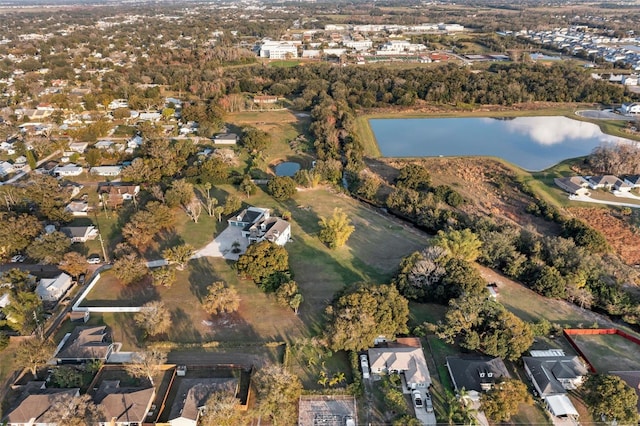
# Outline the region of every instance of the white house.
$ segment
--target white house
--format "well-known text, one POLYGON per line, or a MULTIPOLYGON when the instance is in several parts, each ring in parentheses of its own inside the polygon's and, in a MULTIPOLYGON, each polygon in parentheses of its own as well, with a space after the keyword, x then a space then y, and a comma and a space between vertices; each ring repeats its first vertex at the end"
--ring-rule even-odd
POLYGON ((263 58, 276 59, 281 59, 298 58, 298 48, 296 44, 291 42, 285 42, 266 40, 261 46, 259 56, 263 58))
POLYGON ((103 140, 96 142, 93 146, 93 148, 102 149, 102 150, 106 150, 112 147, 114 143, 113 141, 107 140, 103 140))
POLYGON ((626 104, 622 104, 620 110, 623 114, 627 115, 631 115, 640 114, 640 103, 634 102, 635 103, 626 104))
POLYGON ((64 227, 60 228, 60 232, 64 233, 66 235, 70 238, 72 243, 78 242, 83 243, 87 241, 95 239, 98 235, 98 230, 92 225, 88 226, 74 226, 64 227))
POLYGON ((223 134, 219 134, 215 136, 214 136, 213 140, 214 144, 219 145, 236 145, 239 139, 238 135, 233 133, 225 133, 223 134))
POLYGON ((93 175, 102 176, 119 176, 122 170, 122 166, 117 165, 115 166, 96 166, 91 168, 89 172, 93 175))
POLYGON ((372 348, 368 350, 368 355, 371 373, 378 374, 400 374, 404 375, 407 388, 413 389, 422 388, 428 388, 431 383, 430 375, 427 366, 423 350, 418 338, 405 338, 403 339, 398 339, 396 343, 387 343, 388 347, 372 348))
POLYGON ((288 221, 275 217, 271 217, 268 209, 253 207, 249 207, 228 220, 229 226, 242 227, 241 235, 248 239, 250 243, 258 242, 266 240, 281 246, 285 245, 289 240, 291 236, 291 227, 288 221))
POLYGON ((1 161, 3 162, 0 162, 0 177, 2 177, 6 176, 11 173, 15 172, 15 168, 12 164, 5 161, 1 161))
POLYGON ((63 166, 57 166, 53 169, 52 173, 57 176, 61 177, 74 176, 78 176, 83 173, 83 168, 74 164, 68 164, 63 166))
POLYGON ((56 302, 61 298, 72 285, 72 280, 70 276, 65 273, 62 273, 54 279, 41 279, 36 288, 36 294, 39 296, 41 300, 48 302, 56 302))
POLYGON ((112 101, 108 104, 108 109, 112 110, 120 108, 130 108, 126 99, 116 99, 112 101))
POLYGON ((88 142, 71 142, 73 143, 69 143, 68 148, 69 146, 69 150, 78 153, 82 153, 86 150, 88 146, 88 142))

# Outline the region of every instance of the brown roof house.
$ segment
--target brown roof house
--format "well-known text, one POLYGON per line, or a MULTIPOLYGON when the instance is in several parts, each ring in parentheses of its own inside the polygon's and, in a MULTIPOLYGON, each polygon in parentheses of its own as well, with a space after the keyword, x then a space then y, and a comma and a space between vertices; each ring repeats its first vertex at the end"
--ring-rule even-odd
POLYGON ((175 399, 170 412, 168 423, 172 426, 196 426, 200 417, 203 413, 205 406, 207 400, 212 393, 220 391, 237 396, 239 383, 237 379, 233 378, 196 378, 194 379, 181 379, 175 399))
POLYGON ((79 395, 79 388, 65 389, 53 388, 47 389, 44 382, 29 382, 26 386, 16 405, 10 410, 3 420, 8 426, 21 426, 25 425, 34 426, 49 426, 57 424, 58 419, 51 411, 52 406, 62 398, 66 399, 79 395))
POLYGON ((422 388, 428 388, 431 384, 431 380, 423 350, 418 339, 410 338, 398 339, 396 343, 390 343, 385 347, 378 347, 369 349, 368 354, 371 372, 375 374, 391 374, 395 373, 403 375, 406 383, 407 388, 413 389, 422 388))
POLYGON ((98 185, 98 193, 102 202, 107 204, 110 207, 118 207, 126 201, 132 200, 136 197, 140 190, 140 185, 129 185, 123 184, 108 183, 98 185))
POLYGON ((105 419, 99 424, 114 426, 128 426, 139 425, 143 423, 151 407, 155 397, 155 389, 152 387, 143 388, 137 387, 120 387, 120 380, 105 380, 101 384, 93 399, 102 410, 105 419))
POLYGON ((91 360, 106 360, 113 351, 113 346, 106 331, 106 326, 77 326, 71 333, 67 333, 63 339, 62 345, 58 351, 54 356, 58 364, 71 363, 79 363, 91 360))

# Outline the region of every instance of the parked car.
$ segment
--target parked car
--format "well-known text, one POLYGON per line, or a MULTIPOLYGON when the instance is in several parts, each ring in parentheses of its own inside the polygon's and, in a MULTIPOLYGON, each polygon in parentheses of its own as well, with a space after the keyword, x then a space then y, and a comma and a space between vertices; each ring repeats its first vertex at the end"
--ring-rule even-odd
POLYGON ((352 416, 348 415, 344 417, 344 422, 345 426, 355 426, 355 422, 352 416))
POLYGON ((85 274, 80 274, 78 278, 78 281, 77 281, 79 285, 83 285, 85 282, 85 274))
POLYGON ((23 262, 26 258, 26 256, 20 254, 16 254, 18 255, 14 255, 11 259, 11 262, 14 263, 19 263, 23 262))
POLYGON ((361 356, 360 354, 360 359, 361 367, 363 375, 363 379, 369 379, 370 377, 370 373, 367 355, 363 354, 361 356))
POLYGON ((415 390, 412 392, 414 403, 414 405, 416 409, 421 408, 425 407, 424 406, 421 394, 419 390, 415 390))
POLYGON ((425 395, 425 401, 426 411, 429 413, 433 412, 433 408, 431 396, 428 391, 425 395))
POLYGON ((101 261, 100 257, 96 255, 95 256, 91 256, 87 258, 87 263, 92 264, 99 264, 101 261))

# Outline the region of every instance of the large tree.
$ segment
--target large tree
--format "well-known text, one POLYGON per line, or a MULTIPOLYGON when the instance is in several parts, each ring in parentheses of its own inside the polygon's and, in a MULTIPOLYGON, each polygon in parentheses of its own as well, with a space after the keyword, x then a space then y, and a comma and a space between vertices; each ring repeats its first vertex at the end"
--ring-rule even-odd
POLYGON ((43 315, 42 301, 33 291, 18 291, 10 293, 10 303, 2 310, 6 316, 7 324, 13 329, 18 331, 22 335, 29 335, 35 330, 38 324, 42 325, 44 320, 43 315))
POLYGON ((219 280, 208 287, 208 293, 202 303, 204 309, 208 314, 217 315, 221 313, 231 313, 237 311, 239 307, 240 299, 236 290, 233 288, 226 287, 224 283, 219 280))
POLYGON ((21 252, 26 249, 33 239, 42 233, 42 225, 38 219, 33 215, 23 214, 15 216, 6 213, 0 214, 0 256, 7 256, 21 252))
POLYGON ((69 398, 67 395, 55 398, 48 412, 49 418, 56 419, 57 426, 88 426, 97 424, 104 419, 104 414, 100 406, 94 403, 88 394, 76 396, 69 398))
POLYGON ((296 186, 295 182, 291 177, 285 176, 276 176, 269 181, 267 185, 267 189, 270 195, 275 199, 279 201, 285 201, 291 198, 296 192, 296 186))
POLYGON ((87 271, 87 260, 84 256, 77 252, 69 252, 64 255, 62 260, 59 266, 60 269, 69 274, 73 277, 76 278, 87 271))
POLYGON ((171 314, 162 301, 153 301, 145 304, 141 307, 141 311, 135 314, 134 319, 137 325, 142 328, 147 335, 156 336, 167 332, 171 326, 171 314))
POLYGON ((182 244, 164 250, 162 253, 163 257, 169 262, 178 264, 177 269, 183 270, 186 264, 193 255, 195 251, 193 247, 189 244, 182 244))
POLYGON ((639 419, 637 409, 638 397, 634 390, 625 383, 620 377, 614 375, 596 374, 588 377, 583 384, 581 389, 583 393, 585 402, 596 420, 601 418, 610 424, 615 421, 620 425, 633 425, 637 424, 639 419))
POLYGON ((21 367, 29 369, 35 379, 37 380, 37 370, 45 365, 53 355, 55 349, 55 345, 51 340, 38 337, 35 337, 24 341, 19 345, 15 355, 16 364, 21 367))
POLYGON ((410 163, 401 169, 397 178, 396 179, 396 186, 414 190, 420 190, 429 188, 430 182, 430 175, 426 168, 417 164, 410 163))
POLYGON ((46 264, 56 264, 62 261, 64 255, 68 252, 71 245, 70 239, 64 234, 61 232, 55 231, 51 233, 43 235, 32 242, 27 248, 27 253, 30 258, 40 261, 46 264))
POLYGON ((159 372, 167 360, 167 354, 157 349, 150 349, 133 353, 131 360, 132 361, 123 365, 128 374, 136 378, 147 377, 153 385, 154 382, 153 377, 159 372))
POLYGON ((370 347, 373 343, 375 338, 381 335, 392 338, 399 334, 408 332, 407 325, 409 312, 407 300, 392 285, 377 285, 367 286, 363 285, 342 296, 331 306, 327 310, 329 319, 325 334, 329 347, 333 350, 349 350, 358 351, 370 347))
POLYGON ((452 300, 446 313, 444 322, 440 324, 438 332, 439 337, 450 343, 458 341, 461 346, 470 350, 477 350, 490 355, 516 360, 533 344, 533 333, 529 325, 507 310, 499 303, 489 299, 482 295, 469 295, 452 300))
POLYGON ((302 385, 298 377, 281 366, 272 364, 262 368, 254 375, 254 381, 257 392, 257 410, 263 417, 274 425, 284 425, 295 424, 297 417, 296 413, 297 409, 298 400, 302 391, 302 385))
POLYGON ((139 281, 147 275, 149 271, 144 259, 133 253, 129 253, 121 257, 114 262, 113 269, 114 273, 123 284, 128 285, 139 281))
POLYGON ((285 248, 267 241, 263 241, 258 243, 250 245, 244 254, 240 256, 236 265, 238 272, 251 278, 254 282, 259 283, 264 279, 279 272, 286 272, 289 270, 288 259, 288 254, 285 248))
POLYGON ((469 229, 462 229, 464 230, 439 231, 434 241, 434 244, 446 249, 453 257, 472 262, 476 260, 480 254, 480 250, 482 243, 476 234, 469 229))
POLYGON ((239 426, 245 424, 246 420, 241 411, 237 408, 239 401, 233 393, 222 391, 215 391, 209 396, 205 405, 204 414, 199 422, 203 426, 239 426))
POLYGON ((263 151, 267 148, 270 142, 270 138, 269 134, 265 132, 254 127, 245 127, 242 132, 241 143, 247 150, 251 154, 258 154, 263 151))
POLYGON ((346 213, 344 213, 340 208, 334 208, 332 216, 328 218, 321 217, 319 223, 321 229, 318 235, 321 241, 329 247, 333 249, 341 247, 345 245, 348 239, 355 229, 346 213))
POLYGON ((519 380, 511 379, 507 379, 498 383, 488 392, 481 395, 481 408, 488 418, 496 422, 502 422, 509 421, 512 415, 516 414, 521 403, 526 403, 531 404, 532 398, 525 384, 519 380))

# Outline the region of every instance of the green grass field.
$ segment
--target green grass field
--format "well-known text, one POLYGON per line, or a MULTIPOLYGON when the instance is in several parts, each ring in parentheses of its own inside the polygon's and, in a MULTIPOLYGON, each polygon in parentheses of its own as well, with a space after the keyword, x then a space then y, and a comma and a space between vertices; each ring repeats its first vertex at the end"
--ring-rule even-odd
POLYGON ((618 335, 571 335, 574 341, 599 373, 605 373, 611 371, 631 371, 640 370, 640 360, 638 356, 640 352, 640 346, 618 335))

